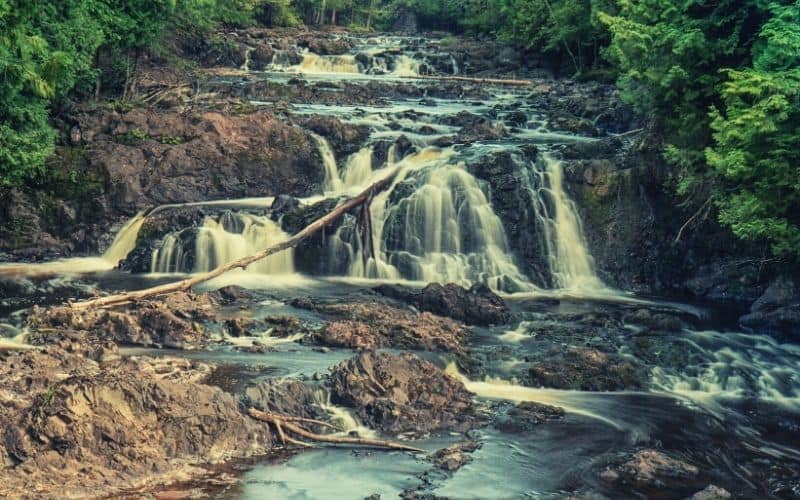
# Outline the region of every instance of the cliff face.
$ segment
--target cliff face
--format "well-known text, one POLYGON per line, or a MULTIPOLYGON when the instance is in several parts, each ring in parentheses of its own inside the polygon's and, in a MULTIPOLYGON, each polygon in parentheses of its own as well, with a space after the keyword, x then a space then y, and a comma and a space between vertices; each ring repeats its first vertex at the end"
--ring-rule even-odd
POLYGON ((73 116, 75 140, 71 146, 61 147, 52 160, 54 171, 62 177, 42 189, 9 191, 0 202, 0 210, 6 222, 1 230, 0 250, 29 258, 97 251, 110 226, 146 208, 169 203, 288 194, 303 196, 319 191, 324 174, 318 151, 307 132, 267 111, 241 113, 195 110, 135 108, 122 112, 107 108, 81 110, 73 116))

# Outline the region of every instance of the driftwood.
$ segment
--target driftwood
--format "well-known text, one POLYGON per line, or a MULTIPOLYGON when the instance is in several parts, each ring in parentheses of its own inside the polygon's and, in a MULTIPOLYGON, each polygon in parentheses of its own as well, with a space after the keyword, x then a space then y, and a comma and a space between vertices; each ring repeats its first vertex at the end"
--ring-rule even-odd
POLYGON ((121 305, 147 298, 165 295, 181 291, 187 291, 195 286, 239 268, 243 269, 252 264, 269 256, 294 247, 304 240, 308 238, 334 222, 348 212, 358 206, 369 202, 375 194, 391 185, 394 173, 372 184, 358 195, 347 200, 339 205, 333 210, 310 224, 290 238, 269 247, 255 254, 238 259, 218 267, 210 272, 185 279, 180 281, 136 291, 125 292, 115 295, 101 297, 79 302, 70 302, 69 306, 74 309, 83 310, 121 305))
POLYGON ((507 79, 482 78, 474 77, 452 76, 433 76, 435 75, 426 76, 420 75, 422 76, 412 76, 408 78, 426 80, 457 81, 481 84, 519 86, 528 86, 533 85, 533 81, 529 80, 507 79))
MULTIPOLYGON (((279 415, 266 411, 261 411, 251 407, 248 412, 251 417, 274 426, 283 444, 292 444, 303 447, 311 447, 311 444, 287 436, 285 430, 306 439, 317 442, 371 447, 422 453, 424 450, 393 441, 324 435, 313 433, 293 423, 295 421, 309 421, 305 419, 301 419, 279 415)), ((315 421, 310 421, 314 423, 322 423, 315 421)))

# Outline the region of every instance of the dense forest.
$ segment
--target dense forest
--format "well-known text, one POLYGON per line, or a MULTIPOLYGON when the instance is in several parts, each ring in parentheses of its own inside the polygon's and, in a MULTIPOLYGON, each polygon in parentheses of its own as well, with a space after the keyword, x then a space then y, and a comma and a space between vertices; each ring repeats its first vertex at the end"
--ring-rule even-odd
POLYGON ((3 75, 0 91, 2 125, 0 129, 1 182, 6 186, 35 182, 46 176, 45 161, 51 154, 56 140, 50 117, 71 100, 94 96, 125 97, 127 81, 142 50, 165 51, 162 40, 227 26, 330 24, 365 30, 389 28, 394 20, 409 12, 417 16, 422 27, 514 41, 528 51, 551 54, 573 77, 616 79, 626 99, 666 138, 665 155, 675 167, 674 186, 703 217, 711 210, 741 238, 771 243, 774 254, 800 256, 800 105, 800 2, 775 0, 670 2, 661 0, 638 2, 603 0, 471 0, 467 1, 397 0, 179 0, 133 1, 99 0, 38 1, 0 0, 0 70, 3 75))

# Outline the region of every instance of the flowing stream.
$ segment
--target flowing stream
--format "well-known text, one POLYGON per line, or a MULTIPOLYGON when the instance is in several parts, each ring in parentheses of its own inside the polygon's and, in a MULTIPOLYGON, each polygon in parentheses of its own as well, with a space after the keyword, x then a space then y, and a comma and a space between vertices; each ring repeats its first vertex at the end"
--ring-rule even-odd
MULTIPOLYGON (((287 251, 206 285, 207 290, 233 283, 263 294, 263 302, 247 314, 254 318, 277 314, 295 315, 315 327, 325 319, 287 305, 292 297, 309 296, 339 300, 383 282, 486 284, 504 295, 520 319, 512 326, 475 329, 468 339, 470 350, 482 360, 484 373, 480 378, 460 372, 449 359, 433 359, 470 389, 486 414, 502 419, 517 402, 534 402, 563 407, 566 418, 512 434, 491 426, 479 432, 482 444, 470 464, 450 476, 432 471, 429 463, 404 453, 355 453, 339 448, 316 449, 276 463, 256 464, 226 496, 232 498, 363 498, 375 493, 391 498, 420 483, 419 475, 428 474, 427 493, 454 498, 563 498, 568 492, 600 489, 615 498, 629 498, 625 491, 609 489, 597 479, 604 463, 643 447, 660 447, 702 466, 701 483, 679 493, 685 497, 713 481, 746 498, 799 496, 800 348, 763 336, 733 331, 703 308, 638 297, 607 287, 597 274, 578 211, 567 190, 558 147, 594 139, 548 130, 543 111, 528 103, 522 90, 487 87, 485 99, 399 98, 372 107, 292 102, 291 114, 326 115, 369 128, 370 138, 352 154, 337 158, 329 138, 309 131, 324 166, 324 185, 316 196, 298 201, 304 205, 357 193, 374 181, 394 173, 393 186, 372 198, 368 213, 370 233, 359 231, 356 216, 349 216, 326 236, 315 256, 317 273, 309 273, 298 252, 287 251), (525 385, 528 362, 567 345, 604 345, 628 360, 646 359, 644 382, 638 390, 610 392, 538 388, 525 385), (543 266, 535 269, 510 236, 507 211, 502 211, 495 196, 504 196, 479 167, 507 154, 520 203, 515 210, 534 234, 543 266), (679 316, 689 325, 662 338, 625 319, 613 328, 608 317, 623 318, 640 309, 679 316), (507 133, 475 141, 459 140, 464 116, 481 118, 490 126, 504 126, 507 133), (601 318, 579 338, 570 337, 576 316, 601 318), (510 125, 508 116, 524 112, 524 124, 510 125), (532 157, 525 148, 533 143, 540 150, 532 157)), ((107 289, 138 288, 164 279, 164 274, 204 272, 288 238, 269 198, 211 201, 160 206, 153 213, 198 206, 208 211, 199 223, 167 234, 150 248, 150 274, 132 276, 112 269, 134 250, 145 216, 138 214, 122 226, 103 255, 36 264, 0 263, 0 274, 27 279, 67 279, 107 289)), ((452 55, 435 52, 421 54, 403 37, 358 37, 351 53, 332 56, 304 52, 298 64, 277 51, 265 79, 284 82, 288 74, 329 82, 378 80, 412 85, 422 73, 458 74, 461 70, 452 55)), ((179 355, 239 366, 269 366, 274 377, 314 376, 353 354, 345 350, 322 351, 266 333, 260 337, 235 339, 236 344, 259 342, 270 346, 270 351, 252 355, 225 348, 179 355)), ((347 409, 332 404, 324 390, 315 395, 318 406, 331 414, 344 431, 373 436, 347 409)), ((433 434, 419 445, 431 451, 456 442, 456 437, 433 434)), ((129 350, 134 353, 162 354, 152 350, 129 350)), ((241 70, 249 70, 250 50, 241 70)))

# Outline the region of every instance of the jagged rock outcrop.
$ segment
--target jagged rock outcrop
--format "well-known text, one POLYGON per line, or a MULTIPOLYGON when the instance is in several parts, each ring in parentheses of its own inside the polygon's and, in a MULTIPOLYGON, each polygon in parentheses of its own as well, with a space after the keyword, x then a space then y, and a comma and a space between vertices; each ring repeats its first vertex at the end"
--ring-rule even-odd
POLYGON ((91 351, 77 344, 66 343, 61 347, 51 347, 45 352, 29 352, 5 356, 0 363, 1 400, 0 413, 4 429, 0 441, 0 496, 11 498, 30 497, 80 498, 120 494, 143 486, 184 480, 205 474, 205 470, 195 466, 264 454, 272 448, 272 437, 267 427, 241 412, 236 397, 201 382, 210 373, 210 367, 180 359, 121 358, 113 345, 91 351))
POLYGON ((478 424, 470 394, 461 383, 445 375, 443 371, 434 365, 408 353, 397 355, 384 353, 366 352, 335 367, 329 381, 334 401, 353 408, 360 419, 372 428, 393 434, 410 432, 417 434, 439 429, 460 430, 464 431, 478 424))
POLYGON ((476 284, 468 289, 453 283, 443 285, 436 283, 432 283, 420 290, 400 285, 381 285, 373 289, 378 293, 410 304, 421 310, 448 317, 473 325, 481 325, 502 324, 508 322, 511 316, 504 300, 484 284, 476 284))

